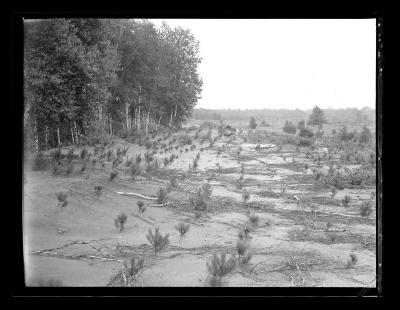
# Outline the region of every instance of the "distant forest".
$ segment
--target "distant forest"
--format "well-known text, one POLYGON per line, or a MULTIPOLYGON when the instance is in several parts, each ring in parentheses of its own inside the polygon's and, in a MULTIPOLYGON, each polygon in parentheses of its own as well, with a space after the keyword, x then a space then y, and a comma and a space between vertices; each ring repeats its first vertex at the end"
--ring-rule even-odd
MULTIPOLYGON (((288 120, 296 122, 303 120, 307 121, 312 111, 313 110, 301 110, 297 109, 293 110, 287 109, 270 109, 248 110, 235 110, 231 109, 219 110, 197 108, 193 109, 192 118, 199 120, 240 120, 247 121, 252 117, 259 121, 267 121, 288 120)), ((375 109, 371 109, 366 107, 362 109, 351 108, 341 109, 323 109, 326 118, 328 123, 359 122, 375 122, 375 109)))

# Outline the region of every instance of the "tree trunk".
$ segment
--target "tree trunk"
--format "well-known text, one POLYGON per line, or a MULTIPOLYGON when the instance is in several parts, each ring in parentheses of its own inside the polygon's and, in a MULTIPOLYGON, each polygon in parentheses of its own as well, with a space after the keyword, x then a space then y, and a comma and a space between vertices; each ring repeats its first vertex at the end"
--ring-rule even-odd
POLYGON ((146 134, 150 133, 149 132, 149 121, 150 109, 147 114, 146 123, 146 134))
POLYGON ((39 151, 39 139, 38 134, 37 123, 38 122, 34 121, 34 129, 35 145, 35 150, 37 154, 39 151))
MULTIPOLYGON (((137 130, 140 131, 140 116, 141 108, 139 105, 138 112, 137 126, 137 130)), ((139 97, 139 101, 140 103, 140 99, 139 97)))
POLYGON ((129 115, 129 107, 128 102, 126 102, 125 107, 126 123, 126 129, 129 130, 129 122, 130 124, 129 115))
POLYGON ((73 132, 73 128, 72 127, 70 128, 71 130, 72 143, 75 144, 74 136, 73 132))
POLYGON ((79 144, 79 140, 78 131, 75 120, 73 123, 74 123, 74 129, 75 141, 78 145, 79 144))
POLYGON ((60 135, 59 131, 59 127, 57 127, 57 133, 58 143, 58 147, 61 147, 60 135))
POLYGON ((46 124, 45 129, 45 148, 47 151, 48 145, 48 128, 46 124))

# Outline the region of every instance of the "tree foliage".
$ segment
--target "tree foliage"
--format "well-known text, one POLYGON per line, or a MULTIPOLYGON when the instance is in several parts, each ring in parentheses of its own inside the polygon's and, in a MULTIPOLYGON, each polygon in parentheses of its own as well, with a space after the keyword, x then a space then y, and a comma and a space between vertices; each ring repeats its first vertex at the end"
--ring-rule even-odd
POLYGON ((178 126, 189 117, 200 95, 202 83, 196 68, 201 61, 198 55, 199 51, 199 43, 189 31, 179 27, 172 29, 165 23, 159 28, 147 20, 137 20, 78 18, 58 18, 25 21, 24 68, 24 109, 25 132, 30 143, 38 151, 48 146, 85 142, 85 138, 96 133, 119 134, 125 132, 131 133, 144 131, 149 132, 157 129, 159 125, 178 126))
POLYGON ((312 111, 307 124, 309 125, 321 127, 323 126, 323 124, 327 122, 325 118, 324 111, 317 106, 315 106, 312 111))

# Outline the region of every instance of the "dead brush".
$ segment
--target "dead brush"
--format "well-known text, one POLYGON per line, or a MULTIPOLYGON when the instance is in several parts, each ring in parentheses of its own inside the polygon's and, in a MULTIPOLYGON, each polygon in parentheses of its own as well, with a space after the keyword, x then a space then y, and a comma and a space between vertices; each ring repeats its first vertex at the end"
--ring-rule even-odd
POLYGON ((60 211, 67 206, 68 202, 67 197, 67 193, 63 192, 58 192, 57 191, 56 196, 58 200, 58 204, 56 212, 58 212, 59 209, 60 211))
POLYGON ((154 249, 155 255, 161 250, 166 247, 169 243, 169 234, 164 235, 164 236, 159 232, 159 228, 157 227, 154 232, 154 234, 149 228, 149 232, 146 236, 150 244, 154 249))
POLYGON ((180 242, 181 240, 185 235, 188 231, 190 227, 190 225, 188 224, 183 223, 179 223, 179 224, 175 226, 175 229, 179 232, 180 236, 180 242))
POLYGON ((357 258, 356 254, 352 253, 348 256, 350 256, 349 260, 347 261, 346 268, 353 268, 356 264, 358 262, 358 258, 357 258))
POLYGON ((227 256, 227 251, 223 251, 218 253, 215 252, 207 263, 207 267, 208 271, 212 277, 211 277, 210 281, 210 285, 217 286, 221 286, 222 277, 233 271, 236 266, 236 258, 232 255, 227 256))
POLYGON ((120 213, 117 217, 117 218, 114 219, 114 223, 115 225, 119 230, 121 233, 124 230, 127 219, 128 216, 124 213, 120 213))

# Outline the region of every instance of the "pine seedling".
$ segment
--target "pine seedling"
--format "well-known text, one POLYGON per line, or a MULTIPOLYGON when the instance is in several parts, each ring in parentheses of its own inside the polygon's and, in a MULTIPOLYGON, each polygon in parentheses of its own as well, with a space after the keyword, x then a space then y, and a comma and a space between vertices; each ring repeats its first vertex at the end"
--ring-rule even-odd
POLYGON ((169 234, 164 235, 164 236, 159 232, 159 228, 155 228, 155 232, 153 233, 150 228, 149 231, 149 232, 146 236, 149 242, 154 249, 155 255, 161 250, 169 244, 169 234))
POLYGON ((213 253, 213 255, 211 259, 207 262, 207 267, 209 272, 213 277, 217 277, 218 283, 222 283, 221 282, 222 277, 233 271, 236 265, 236 261, 233 255, 228 256, 227 258, 227 251, 223 251, 218 253, 213 253))
POLYGON ((361 216, 365 217, 370 215, 372 212, 372 206, 371 201, 364 201, 366 202, 362 202, 360 208, 360 212, 361 216))
POLYGON ((101 195, 103 187, 101 186, 95 186, 94 188, 95 192, 98 197, 101 195))
POLYGON ((179 223, 179 224, 175 226, 175 229, 179 232, 180 236, 180 241, 183 238, 188 231, 190 227, 190 225, 188 224, 183 223, 179 223))
POLYGON ((238 254, 239 258, 239 262, 240 262, 240 258, 245 254, 248 248, 248 244, 243 240, 238 240, 236 246, 236 250, 238 254))
POLYGON ((118 215, 116 219, 114 219, 114 223, 117 228, 118 228, 120 232, 122 232, 126 223, 127 219, 127 215, 124 213, 122 213, 118 215))
POLYGON ((166 189, 160 187, 157 193, 157 203, 159 204, 163 204, 166 200, 167 195, 168 193, 166 189))
POLYGON ((146 208, 143 201, 138 201, 137 204, 139 213, 141 213, 145 212, 146 208))
POLYGON ((243 204, 246 204, 250 198, 250 194, 245 188, 242 193, 242 200, 243 204))
POLYGON ((56 212, 58 212, 58 210, 61 210, 67 206, 68 202, 67 198, 67 194, 64 192, 59 192, 55 194, 58 200, 58 204, 56 212))
POLYGON ((334 198, 337 193, 337 191, 336 187, 331 187, 331 198, 334 198))
POLYGON ((349 204, 351 201, 351 197, 349 195, 345 195, 343 199, 341 200, 343 207, 347 208, 348 206, 349 208, 349 204))
POLYGON ((109 181, 111 182, 117 177, 118 173, 117 171, 114 171, 110 173, 110 176, 109 181))
POLYGON ((126 286, 131 286, 134 280, 134 279, 140 272, 143 268, 144 263, 144 259, 142 258, 132 258, 130 261, 130 267, 125 261, 124 263, 124 267, 123 271, 124 275, 123 279, 126 286))
POLYGON ((205 199, 209 199, 211 196, 212 192, 211 185, 208 183, 204 184, 203 183, 201 190, 203 195, 205 199))
POLYGON ((347 268, 351 268, 355 266, 354 265, 358 262, 358 258, 357 258, 356 254, 352 253, 348 256, 350 256, 350 258, 347 262, 346 266, 347 268))
POLYGON ((249 219, 250 223, 254 226, 257 226, 259 222, 259 216, 256 214, 251 214, 249 215, 249 219))

